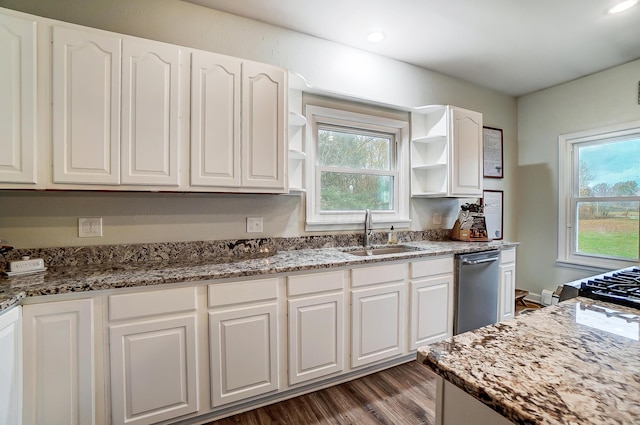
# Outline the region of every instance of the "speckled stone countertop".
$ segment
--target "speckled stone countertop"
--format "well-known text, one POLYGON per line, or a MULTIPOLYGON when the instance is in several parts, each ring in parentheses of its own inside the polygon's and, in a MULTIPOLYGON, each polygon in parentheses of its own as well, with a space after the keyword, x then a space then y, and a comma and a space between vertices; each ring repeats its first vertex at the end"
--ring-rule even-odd
POLYGON ((79 247, 44 250, 26 250, 12 255, 30 255, 34 258, 44 258, 48 268, 46 272, 22 276, 0 277, 0 311, 22 302, 23 298, 74 292, 177 283, 291 272, 397 260, 513 247, 519 244, 510 242, 406 241, 401 244, 413 246, 417 250, 403 253, 364 257, 352 255, 347 251, 358 249, 352 240, 339 240, 318 238, 294 240, 252 240, 239 242, 154 244, 131 247, 117 246, 106 248, 79 247), (341 244, 347 248, 337 248, 332 245, 341 244), (319 244, 324 247, 305 248, 319 244))
POLYGON ((632 309, 579 297, 548 307, 520 315, 514 319, 461 334, 418 350, 418 361, 426 365, 447 380, 517 424, 568 424, 577 425, 640 424, 640 351, 639 310, 632 309))

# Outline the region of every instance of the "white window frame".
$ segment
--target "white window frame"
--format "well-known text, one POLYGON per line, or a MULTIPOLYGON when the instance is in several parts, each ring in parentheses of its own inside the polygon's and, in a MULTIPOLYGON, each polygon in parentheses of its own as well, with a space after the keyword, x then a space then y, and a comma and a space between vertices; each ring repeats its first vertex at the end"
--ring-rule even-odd
MULTIPOLYGON (((579 201, 583 201, 586 199, 573 196, 578 180, 579 165, 575 164, 576 158, 574 147, 579 144, 601 141, 630 136, 636 134, 640 134, 640 121, 626 123, 595 129, 566 134, 559 136, 559 172, 558 203, 558 253, 557 264, 566 265, 589 270, 613 270, 638 264, 633 261, 600 257, 596 255, 577 254, 575 243, 576 238, 575 231, 576 206, 579 201)), ((613 197, 599 198, 589 197, 589 201, 632 201, 639 200, 635 197, 613 197)))
POLYGON ((318 126, 324 124, 357 128, 390 134, 395 137, 395 148, 394 209, 387 211, 376 210, 372 211, 373 228, 382 229, 387 229, 393 226, 397 229, 409 227, 411 222, 409 218, 408 154, 409 132, 409 122, 401 120, 342 110, 312 105, 307 105, 305 111, 307 120, 306 131, 307 160, 306 175, 307 188, 306 201, 306 231, 351 230, 359 230, 364 224, 364 211, 344 212, 335 211, 325 212, 320 211, 320 174, 317 162, 317 142, 318 126))

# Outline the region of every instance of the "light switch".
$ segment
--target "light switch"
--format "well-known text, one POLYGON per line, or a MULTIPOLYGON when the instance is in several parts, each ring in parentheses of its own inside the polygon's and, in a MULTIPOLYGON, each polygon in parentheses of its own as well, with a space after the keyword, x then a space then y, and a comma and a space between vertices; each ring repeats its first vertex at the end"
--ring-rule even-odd
POLYGON ((102 217, 90 217, 88 218, 78 218, 78 237, 82 238, 91 237, 102 237, 102 217))

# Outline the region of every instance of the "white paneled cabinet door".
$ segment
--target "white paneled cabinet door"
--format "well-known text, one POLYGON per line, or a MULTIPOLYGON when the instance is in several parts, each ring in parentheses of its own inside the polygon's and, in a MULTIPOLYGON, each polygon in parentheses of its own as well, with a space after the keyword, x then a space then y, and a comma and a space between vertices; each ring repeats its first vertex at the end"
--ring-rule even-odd
POLYGON ((411 281, 411 323, 410 349, 414 350, 420 347, 446 338, 452 335, 453 329, 453 275, 447 275, 411 281))
POLYGON ((343 360, 344 354, 343 343, 344 337, 343 324, 344 320, 343 305, 344 293, 318 295, 288 301, 289 311, 289 384, 295 384, 338 372, 343 370, 343 360))
POLYGON ((96 424, 95 381, 95 352, 93 332, 93 299, 27 305, 23 307, 24 395, 23 424, 28 425, 63 424, 67 425, 96 424))
POLYGON ((0 314, 0 423, 7 425, 22 425, 22 348, 21 307, 18 306, 0 314))
POLYGON ((500 277, 499 304, 498 321, 506 320, 515 317, 515 290, 516 286, 515 281, 516 266, 515 259, 516 258, 515 249, 504 250, 501 252, 500 261, 500 277))
POLYGON ((285 136, 285 129, 287 113, 285 96, 286 88, 286 73, 283 69, 263 64, 247 61, 242 64, 242 154, 243 161, 242 168, 242 185, 249 188, 266 189, 275 192, 286 192, 285 166, 287 159, 287 152, 285 136))
POLYGON ((195 314, 181 317, 176 317, 110 326, 111 383, 112 393, 112 424, 150 424, 179 417, 197 411, 196 329, 195 314))
POLYGON ((122 184, 179 186, 179 173, 180 117, 181 93, 179 72, 182 52, 179 47, 150 41, 125 39, 123 47, 122 119, 122 184))
POLYGON ((0 183, 36 183, 36 35, 36 22, 0 14, 0 157, 0 183))
POLYGON ((64 183, 115 185, 120 184, 120 89, 121 39, 116 37, 55 26, 53 30, 53 183, 64 183))
POLYGON ((266 304, 209 312, 210 339, 212 403, 215 407, 272 391, 278 389, 277 362, 277 329, 276 325, 277 303, 266 304))
POLYGON ((451 124, 452 128, 451 137, 452 148, 451 152, 452 158, 452 166, 450 167, 451 183, 450 191, 452 195, 461 196, 482 196, 483 170, 482 129, 483 123, 481 114, 476 112, 454 107, 451 107, 451 124))
POLYGON ((405 346, 406 298, 406 283, 402 283, 352 290, 351 318, 352 322, 352 346, 351 359, 352 367, 358 367, 404 353, 405 346))
POLYGON ((241 136, 240 117, 241 63, 239 59, 196 50, 192 55, 191 80, 191 166, 190 185, 195 186, 212 186, 237 187, 241 186, 241 136))

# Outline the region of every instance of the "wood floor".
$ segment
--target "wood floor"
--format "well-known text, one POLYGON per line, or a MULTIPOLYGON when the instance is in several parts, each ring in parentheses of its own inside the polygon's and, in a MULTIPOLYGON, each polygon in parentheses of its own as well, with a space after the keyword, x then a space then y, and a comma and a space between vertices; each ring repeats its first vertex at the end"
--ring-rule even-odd
POLYGON ((342 384, 209 423, 208 425, 233 425, 237 424, 248 425, 317 425, 376 425, 380 424, 391 425, 433 425, 435 421, 435 375, 426 368, 413 361, 371 375, 342 384))

